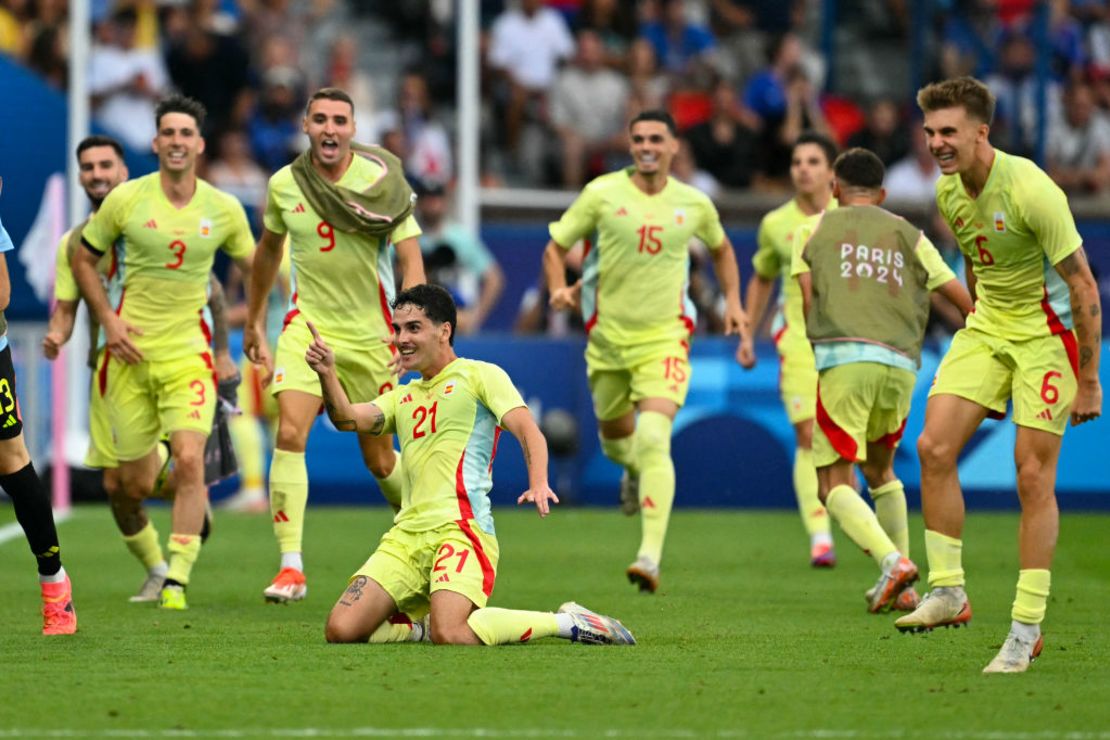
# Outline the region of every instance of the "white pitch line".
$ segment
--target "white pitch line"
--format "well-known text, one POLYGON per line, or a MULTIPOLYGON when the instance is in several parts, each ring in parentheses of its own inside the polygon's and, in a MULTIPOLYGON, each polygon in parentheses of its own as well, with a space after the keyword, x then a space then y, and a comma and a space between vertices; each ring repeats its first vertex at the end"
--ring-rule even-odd
MULTIPOLYGON (((13 522, 0 527, 0 546, 8 541, 23 536, 23 530, 18 522, 13 522)), ((54 518, 55 524, 59 524, 65 521, 71 517, 72 513, 70 510, 65 512, 54 512, 54 518)))
POLYGON ((253 738, 258 737, 281 738, 302 738, 333 737, 356 738, 398 737, 415 738, 440 737, 485 738, 599 737, 610 738, 691 738, 704 737, 727 738, 772 738, 808 740, 860 740, 874 738, 901 740, 908 738, 939 738, 943 740, 1110 740, 1110 731, 1008 731, 998 730, 939 732, 935 730, 907 731, 873 731, 820 729, 755 733, 743 730, 722 730, 705 732, 683 729, 632 730, 616 729, 587 731, 547 729, 440 728, 424 727, 397 728, 358 727, 354 728, 257 728, 198 730, 178 729, 115 729, 97 730, 75 729, 46 729, 40 730, 0 728, 0 738, 66 738, 89 737, 112 738, 253 738))

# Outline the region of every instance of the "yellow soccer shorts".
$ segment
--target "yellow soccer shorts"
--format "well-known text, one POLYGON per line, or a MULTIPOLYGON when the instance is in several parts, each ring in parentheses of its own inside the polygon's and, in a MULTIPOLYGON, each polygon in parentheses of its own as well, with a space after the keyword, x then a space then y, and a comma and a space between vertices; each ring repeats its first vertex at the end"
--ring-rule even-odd
MULTIPOLYGON (((84 462, 86 467, 103 469, 119 467, 113 440, 112 429, 104 397, 98 390, 98 373, 93 373, 88 411, 89 419, 89 445, 84 462)), ((97 368, 101 368, 103 360, 103 351, 97 359, 97 368)))
POLYGON ((98 367, 96 391, 100 393, 107 408, 118 460, 129 461, 140 459, 150 452, 164 433, 168 435, 178 431, 195 431, 207 437, 211 430, 217 397, 213 363, 209 352, 161 361, 152 359, 129 365, 106 353, 98 367))
POLYGON ((828 466, 842 459, 858 462, 866 461, 868 443, 882 444, 893 450, 899 444, 910 408, 916 377, 908 370, 878 363, 858 362, 840 365, 820 371, 817 392, 815 428, 813 438, 814 463, 817 468, 828 466))
POLYGON ((474 520, 458 520, 427 531, 413 532, 395 526, 384 534, 377 549, 351 579, 364 576, 376 581, 394 600, 400 611, 414 618, 419 618, 428 612, 431 594, 442 589, 463 595, 479 608, 485 607, 495 584, 499 550, 496 538, 480 529, 474 520))
POLYGON ((632 411, 636 403, 647 398, 660 398, 674 401, 680 408, 684 405, 690 382, 689 345, 686 339, 669 339, 628 347, 605 346, 593 341, 588 342, 585 356, 587 364, 587 377, 597 419, 603 421, 617 419, 632 411))
MULTIPOLYGON (((351 402, 356 403, 372 401, 384 392, 392 389, 397 379, 390 374, 388 364, 393 352, 385 343, 371 344, 352 342, 320 332, 323 338, 335 353, 337 375, 351 402)), ((285 326, 278 340, 274 361, 274 376, 270 389, 274 395, 286 390, 297 390, 323 398, 318 376, 305 361, 305 351, 313 339, 303 315, 298 314, 285 326)))
POLYGON ((993 418, 1005 417, 1008 400, 1013 400, 1013 423, 1063 436, 1067 425, 1071 406, 1077 393, 1078 351, 1076 339, 1072 332, 1018 341, 1006 340, 975 329, 966 328, 957 332, 935 376, 929 396, 948 394, 967 399, 988 409, 993 418))
POLYGON ((780 369, 779 382, 780 395, 790 423, 794 424, 813 419, 816 412, 816 393, 818 378, 814 353, 803 328, 785 326, 774 338, 775 344, 780 360, 780 369))

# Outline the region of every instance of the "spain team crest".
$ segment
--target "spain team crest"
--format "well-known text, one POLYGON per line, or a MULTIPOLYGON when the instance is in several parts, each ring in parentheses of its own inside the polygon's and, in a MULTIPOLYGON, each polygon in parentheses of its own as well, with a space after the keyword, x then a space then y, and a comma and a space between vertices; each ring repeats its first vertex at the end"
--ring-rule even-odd
POLYGON ((686 214, 684 209, 675 209, 675 221, 676 225, 681 226, 685 223, 686 218, 686 214))
POLYGON ((994 230, 999 233, 1004 233, 1006 230, 1005 217, 1003 212, 995 212, 993 221, 994 225, 994 230))
POLYGON ((455 390, 457 384, 456 380, 453 379, 446 382, 443 388, 441 395, 445 397, 452 395, 455 390))
POLYGON ((200 220, 199 229, 199 236, 206 238, 210 237, 213 228, 212 221, 209 219, 205 218, 200 220))

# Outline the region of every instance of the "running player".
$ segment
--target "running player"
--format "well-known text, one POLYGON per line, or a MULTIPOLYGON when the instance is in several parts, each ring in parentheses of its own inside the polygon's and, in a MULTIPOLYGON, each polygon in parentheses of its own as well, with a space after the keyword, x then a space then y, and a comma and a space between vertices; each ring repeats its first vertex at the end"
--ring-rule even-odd
POLYGON ((876 613, 896 605, 909 612, 919 601, 912 585, 919 573, 910 558, 906 501, 902 482, 894 475, 893 462, 910 407, 930 305, 930 291, 936 291, 955 304, 965 317, 972 307, 969 295, 926 236, 903 219, 879 207, 885 197, 882 162, 873 152, 857 148, 842 153, 834 163, 834 194, 841 207, 814 218, 795 231, 792 274, 798 278, 809 340, 813 345, 818 376, 813 454, 818 476, 820 500, 851 540, 873 557, 881 572, 878 582, 867 594, 869 612, 876 613), (853 465, 859 465, 875 505, 873 512, 855 490, 853 465))
POLYGON ((97 367, 97 391, 103 395, 114 438, 123 496, 139 503, 152 494, 161 464, 157 449, 162 432, 168 433, 176 481, 172 528, 168 546, 171 556, 158 605, 168 609, 186 609, 185 589, 199 551, 207 504, 203 455, 217 403, 213 361, 201 317, 216 248, 223 249, 248 274, 253 243, 244 210, 237 200, 196 177, 196 160, 205 147, 200 134, 206 114, 202 105, 187 97, 173 96, 160 102, 156 109, 157 135, 152 146, 159 159, 159 171, 115 187, 82 231, 83 249, 75 250, 72 265, 79 290, 103 328, 106 348, 97 367), (100 281, 96 264, 123 236, 123 283, 118 301, 111 301, 100 281))
MULTIPOLYGON (((816 402, 817 373, 813 350, 805 334, 805 322, 798 283, 790 277, 793 232, 808 218, 836 205, 832 192, 832 163, 836 156, 836 145, 824 135, 806 131, 795 142, 792 153, 790 173, 795 193, 794 198, 763 217, 757 235, 757 250, 752 259, 754 271, 748 283, 745 303, 754 327, 761 325, 776 279, 781 278, 778 303, 771 328, 772 335, 780 360, 779 389, 786 414, 794 430, 796 443, 793 470, 793 484, 799 512, 810 539, 810 564, 814 567, 834 567, 836 560, 827 511, 818 498, 818 482, 813 460, 812 443, 816 402)), ((755 367, 756 358, 753 341, 751 337, 739 344, 737 360, 746 370, 755 367)))
POLYGON ((10 301, 11 289, 5 253, 15 249, 11 238, 0 222, 0 486, 12 500, 16 518, 22 529, 37 563, 42 600, 43 635, 74 634, 77 629, 77 617, 73 606, 71 582, 61 562, 60 549, 51 504, 50 494, 38 476, 28 453, 22 432, 23 426, 18 404, 14 368, 3 313, 10 301))
POLYGON ((986 85, 966 76, 929 85, 918 92, 928 144, 942 171, 937 187, 938 208, 955 233, 964 256, 975 306, 965 328, 957 333, 938 370, 929 396, 924 430, 918 441, 930 592, 916 611, 896 621, 897 629, 914 631, 967 623, 971 618, 961 557, 965 508, 957 470, 958 454, 987 415, 1003 415, 1010 400, 1017 429, 1014 454, 1022 513, 1018 540, 1020 566, 1010 632, 997 655, 983 672, 1024 672, 1043 647, 1040 625, 1045 615, 1059 525, 1054 478, 1063 435, 1069 419, 1076 426, 1101 415, 1102 393, 1098 375, 1101 334, 1100 297, 1064 194, 1034 162, 992 148, 988 136, 996 102, 986 85))
POLYGON ((685 400, 690 381, 689 344, 695 321, 693 305, 687 294, 689 240, 696 236, 708 246, 725 301, 724 331, 748 337, 750 330, 739 296, 739 273, 734 253, 712 202, 701 192, 669 176, 671 162, 678 150, 675 123, 665 111, 642 111, 629 125, 630 151, 635 165, 591 181, 559 221, 550 225, 550 238, 543 256, 551 307, 563 310, 581 305, 589 336, 586 353, 588 377, 604 455, 625 468, 621 488, 622 509, 628 514, 642 513, 642 539, 637 558, 627 569, 628 579, 645 591, 654 592, 659 586, 659 567, 675 490, 675 474, 670 449, 673 419, 685 400), (566 285, 566 253, 578 240, 591 238, 596 230, 598 238, 586 257, 582 287, 566 285))
POLYGON ((393 323, 403 371, 418 371, 420 378, 386 392, 371 403, 351 404, 336 373, 337 357, 310 322, 307 326, 313 338, 304 359, 319 375, 328 415, 339 430, 376 434, 397 431, 408 480, 400 513, 367 562, 356 572, 330 614, 326 628, 328 642, 396 642, 429 638, 437 644, 511 644, 552 636, 593 644, 636 644, 631 634, 618 622, 568 601, 555 613, 510 610, 485 606, 495 583, 499 552, 488 494, 492 486, 492 465, 501 428, 508 430, 521 443, 529 476, 529 489, 518 498, 518 503, 534 502, 541 517, 548 515, 550 502, 559 503, 547 480, 548 453, 545 439, 508 375, 496 365, 457 357, 453 348, 457 311, 451 296, 438 286, 419 285, 400 293, 393 305, 393 323), (413 622, 402 615, 430 616, 430 623, 413 622))
MULTIPOLYGON (((278 171, 270 180, 256 270, 248 289, 248 317, 244 335, 244 350, 253 363, 264 364, 270 361, 264 318, 267 299, 278 273, 287 233, 293 269, 293 294, 273 360, 272 392, 277 396, 279 421, 274 455, 270 470, 270 506, 281 555, 281 569, 263 594, 269 602, 284 603, 304 599, 307 589, 302 553, 302 536, 308 493, 305 447, 322 398, 318 377, 305 362, 303 349, 311 339, 306 323, 309 319, 340 353, 339 376, 355 403, 370 401, 392 387, 393 349, 381 341, 392 332, 388 306, 395 289, 389 244, 393 242, 405 287, 425 282, 418 238, 420 230, 412 214, 412 190, 406 182, 400 161, 381 148, 354 146, 367 156, 357 156, 351 147, 355 132, 354 107, 346 91, 325 87, 311 96, 302 125, 311 146, 293 164, 278 171)), ((358 435, 363 458, 390 504, 399 508, 405 476, 390 437, 358 435)))

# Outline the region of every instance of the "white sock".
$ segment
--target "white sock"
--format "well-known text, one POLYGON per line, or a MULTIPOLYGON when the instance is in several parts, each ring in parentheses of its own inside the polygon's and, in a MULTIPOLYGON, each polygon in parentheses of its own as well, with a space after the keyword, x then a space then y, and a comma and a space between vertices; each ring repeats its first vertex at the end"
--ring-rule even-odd
POLYGON ((1013 620, 1011 626, 1011 631, 1018 636, 1024 641, 1031 642, 1035 642, 1040 635, 1041 632, 1039 624, 1027 624, 1013 620))
POLYGON ((884 558, 881 564, 882 574, 889 575, 894 567, 902 557, 900 553, 895 550, 884 558))
POLYGON ((39 583, 59 583, 64 581, 66 577, 66 572, 64 567, 60 567, 57 573, 50 575, 39 575, 39 583))
POLYGON ((301 552, 284 552, 281 556, 281 568, 291 568, 303 572, 304 570, 301 552))
POLYGON ((168 565, 166 561, 162 561, 148 570, 148 575, 153 576, 159 576, 164 577, 168 571, 168 565))
POLYGON ((819 532, 811 535, 811 547, 815 547, 819 545, 827 545, 831 547, 833 544, 831 533, 827 532, 819 532))
POLYGON ((555 613, 557 628, 556 636, 560 638, 567 639, 571 638, 574 625, 572 615, 564 613, 555 613))

